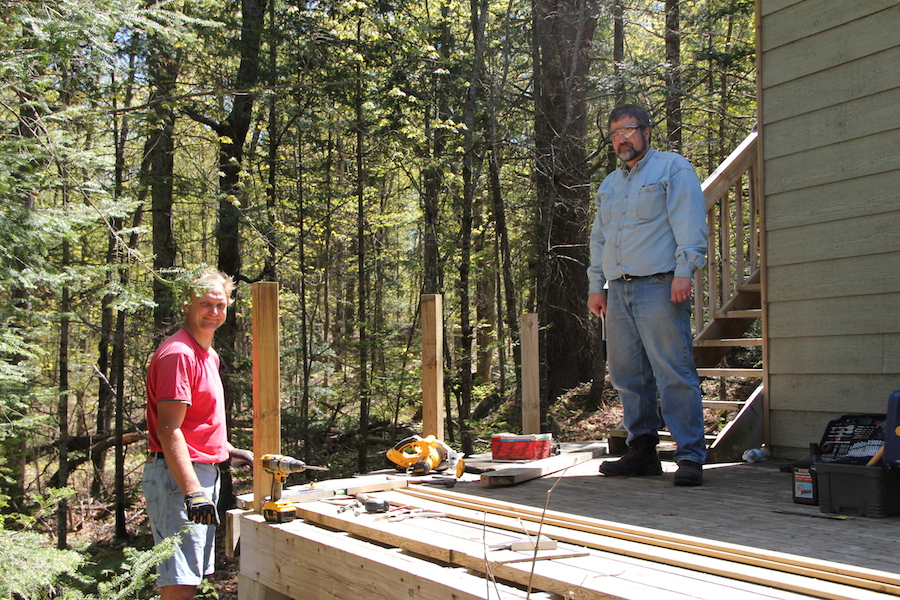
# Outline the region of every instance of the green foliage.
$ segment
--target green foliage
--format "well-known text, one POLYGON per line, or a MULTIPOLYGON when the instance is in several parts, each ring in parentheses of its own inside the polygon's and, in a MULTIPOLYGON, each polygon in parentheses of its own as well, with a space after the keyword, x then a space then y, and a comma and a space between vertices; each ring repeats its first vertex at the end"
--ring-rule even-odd
MULTIPOLYGON (((123 317, 125 424, 134 431, 143 426, 143 373, 152 344, 150 293, 155 280, 177 288, 203 265, 217 265, 218 216, 223 206, 239 214, 242 269, 233 312, 238 331, 228 383, 241 388, 250 380, 252 311, 248 283, 275 273, 280 287, 283 451, 351 473, 360 430, 358 381, 365 373, 371 398, 371 465, 399 431, 418 428, 414 415, 420 402, 419 296, 425 281, 423 254, 433 240, 444 306, 446 391, 453 411, 459 401, 461 297, 456 274, 463 256, 461 224, 466 137, 472 138, 474 179, 471 289, 488 294, 469 307, 471 319, 498 335, 483 348, 504 351, 505 363, 471 393, 475 402, 515 388, 511 326, 503 316, 507 290, 522 312, 534 309, 545 290, 535 289, 535 257, 543 248, 535 233, 534 77, 530 2, 487 2, 484 66, 471 124, 464 117, 475 62, 470 2, 275 2, 269 6, 260 61, 263 77, 253 90, 234 90, 243 46, 238 5, 207 0, 152 3, 74 0, 6 3, 0 10, 0 253, 0 447, 8 461, 4 484, 19 491, 42 489, 57 466, 60 320, 70 319, 69 390, 78 436, 100 428, 95 373, 105 318, 123 317), (163 104, 173 115, 172 174, 153 171, 153 177, 172 177, 172 213, 158 215, 148 194, 147 145, 162 125, 150 102, 155 99, 149 64, 162 59, 173 71, 173 93, 163 104), (229 166, 239 170, 239 189, 219 198, 219 145, 231 141, 213 125, 227 118, 238 93, 255 97, 249 141, 229 166), (171 220, 179 266, 170 272, 153 268, 150 235, 154 218, 171 220), (505 290, 494 192, 504 208, 513 289, 505 290), (489 180, 488 158, 496 158, 498 189, 489 180), (361 332, 366 334, 368 363, 359 365, 361 332), (64 289, 72 302, 66 315, 59 308, 64 289), (154 48, 163 40, 171 53, 161 57, 154 48), (187 114, 207 115, 209 123, 192 119, 187 114)), ((682 2, 684 151, 702 174, 711 170, 749 131, 755 119, 752 0, 682 2)), ((611 3, 594 3, 597 20, 588 90, 591 127, 584 145, 592 151, 592 190, 606 171, 602 125, 619 85, 663 120, 665 58, 661 2, 629 0, 625 6, 626 58, 613 64, 611 3)), ((127 597, 158 557, 126 551, 125 572, 97 591, 100 597, 127 597)), ((516 405, 510 400, 481 422, 466 423, 476 437, 516 428, 516 405)), ((29 593, 38 595, 80 568, 79 557, 67 554, 29 593)), ((253 426, 247 402, 235 400, 236 440, 248 439, 253 426)), ((49 561, 53 550, 45 540, 41 550, 49 561)), ((80 482, 93 475, 79 468, 80 482)))
MULTIPOLYGON (((0 572, 0 598, 18 598, 22 600, 42 600, 52 598, 92 600, 128 600, 141 597, 148 584, 155 578, 155 565, 173 555, 180 541, 179 535, 172 536, 148 551, 140 551, 126 547, 118 569, 99 573, 99 580, 89 574, 92 568, 86 555, 78 551, 57 549, 51 539, 36 529, 41 518, 51 512, 56 503, 75 494, 72 490, 50 490, 35 501, 36 510, 28 514, 13 513, 5 516, 0 532, 0 561, 5 566, 0 572), (96 594, 85 591, 96 586, 96 594)), ((0 497, 0 505, 5 505, 5 498, 0 497)))
POLYGON ((63 575, 74 573, 84 563, 84 558, 76 552, 56 549, 43 535, 30 531, 10 531, 3 528, 0 532, 0 557, 5 567, 0 572, 0 596, 5 597, 17 596, 27 600, 39 599, 49 597, 50 590, 54 590, 59 579, 63 575))

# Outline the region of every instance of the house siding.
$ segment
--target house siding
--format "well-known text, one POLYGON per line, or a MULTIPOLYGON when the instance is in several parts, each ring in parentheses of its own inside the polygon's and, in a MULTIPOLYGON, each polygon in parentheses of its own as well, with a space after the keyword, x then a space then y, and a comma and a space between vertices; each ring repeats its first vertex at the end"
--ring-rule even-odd
POLYGON ((896 0, 759 0, 760 97, 765 186, 767 358, 770 443, 779 457, 801 456, 809 442, 819 440, 829 420, 846 413, 885 413, 889 392, 900 387, 900 35, 900 3, 896 0))

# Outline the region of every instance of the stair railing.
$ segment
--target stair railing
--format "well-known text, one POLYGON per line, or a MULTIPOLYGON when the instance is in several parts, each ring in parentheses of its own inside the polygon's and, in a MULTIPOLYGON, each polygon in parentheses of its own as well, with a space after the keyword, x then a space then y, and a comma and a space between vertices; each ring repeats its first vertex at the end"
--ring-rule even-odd
POLYGON ((709 235, 707 269, 695 273, 694 328, 699 333, 737 290, 760 265, 760 243, 763 233, 763 225, 760 218, 761 192, 758 175, 757 143, 758 135, 754 130, 702 184, 706 203, 709 235))

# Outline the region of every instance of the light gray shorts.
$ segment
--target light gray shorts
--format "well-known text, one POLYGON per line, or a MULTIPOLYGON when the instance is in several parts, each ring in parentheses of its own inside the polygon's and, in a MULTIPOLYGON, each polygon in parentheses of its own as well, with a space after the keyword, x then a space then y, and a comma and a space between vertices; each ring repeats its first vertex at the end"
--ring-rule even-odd
MULTIPOLYGON (((190 527, 181 534, 182 541, 179 549, 174 556, 157 565, 157 586, 180 585, 198 586, 205 576, 214 572, 215 543, 215 525, 201 525, 190 522, 187 518, 183 494, 163 458, 152 457, 144 466, 142 485, 146 503, 146 507, 154 540, 157 544, 166 538, 177 534, 186 524, 190 527)), ((218 504, 220 483, 219 468, 214 464, 194 463, 194 469, 204 490, 214 503, 218 504)))

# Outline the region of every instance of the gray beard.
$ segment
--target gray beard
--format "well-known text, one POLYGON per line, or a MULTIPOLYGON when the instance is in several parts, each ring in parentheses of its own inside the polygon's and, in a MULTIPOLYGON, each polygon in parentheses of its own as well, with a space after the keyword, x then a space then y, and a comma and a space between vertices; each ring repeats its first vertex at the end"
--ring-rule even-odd
POLYGON ((630 147, 621 147, 617 153, 618 158, 619 158, 623 161, 628 161, 633 159, 637 154, 633 147, 629 146, 630 147))

